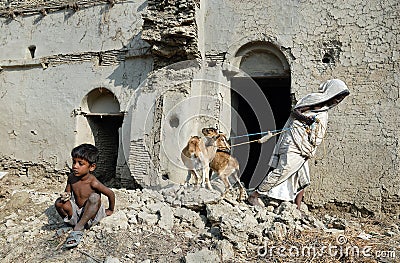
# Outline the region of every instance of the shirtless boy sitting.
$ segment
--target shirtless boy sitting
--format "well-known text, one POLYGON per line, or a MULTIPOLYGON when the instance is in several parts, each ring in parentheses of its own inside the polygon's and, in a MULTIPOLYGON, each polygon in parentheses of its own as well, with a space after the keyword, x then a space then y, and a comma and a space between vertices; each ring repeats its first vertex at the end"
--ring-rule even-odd
POLYGON ((88 228, 97 223, 103 218, 112 214, 114 210, 115 202, 115 195, 113 191, 101 183, 97 179, 92 173, 95 169, 99 151, 96 147, 90 144, 83 144, 74 148, 71 153, 72 159, 72 172, 68 177, 66 188, 64 193, 56 200, 55 205, 56 209, 65 222, 74 227, 66 240, 65 247, 70 248, 75 247, 81 242, 83 235, 83 229, 88 228), (105 209, 101 202, 101 193, 108 197, 108 209, 105 209))

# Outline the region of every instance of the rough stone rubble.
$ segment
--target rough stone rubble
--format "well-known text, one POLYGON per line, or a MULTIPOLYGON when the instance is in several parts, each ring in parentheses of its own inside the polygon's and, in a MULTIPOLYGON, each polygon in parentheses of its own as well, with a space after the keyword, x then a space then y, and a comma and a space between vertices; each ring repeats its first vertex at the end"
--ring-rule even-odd
MULTIPOLYGON (((63 176, 53 176, 36 178, 32 176, 9 175, 2 178, 0 205, 2 212, 0 216, 0 255, 8 263, 21 257, 34 262, 44 258, 48 262, 58 262, 69 259, 75 262, 81 262, 82 258, 88 258, 89 262, 183 262, 240 262, 257 261, 257 255, 264 244, 273 244, 287 241, 289 236, 297 235, 304 231, 319 231, 336 235, 343 233, 352 224, 344 219, 326 215, 321 221, 310 213, 305 205, 299 211, 293 203, 284 202, 277 207, 270 206, 263 208, 250 206, 245 202, 236 202, 238 190, 234 191, 224 199, 220 199, 223 185, 218 179, 213 181, 214 190, 171 184, 159 189, 138 189, 134 190, 114 189, 117 197, 117 210, 109 217, 104 218, 101 223, 86 231, 83 242, 74 250, 67 250, 62 246, 68 233, 55 233, 64 226, 52 204, 59 194, 54 189, 62 191, 65 182, 63 176), (15 187, 15 181, 20 183, 20 187, 15 187)), ((400 233, 398 228, 395 224, 388 234, 395 236, 400 233)))

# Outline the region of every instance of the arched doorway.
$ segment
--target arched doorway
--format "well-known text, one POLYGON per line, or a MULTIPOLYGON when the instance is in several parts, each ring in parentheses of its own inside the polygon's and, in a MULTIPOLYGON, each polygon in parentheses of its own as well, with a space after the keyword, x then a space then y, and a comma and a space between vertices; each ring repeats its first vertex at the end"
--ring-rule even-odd
POLYGON ((120 105, 114 94, 109 90, 105 88, 97 88, 88 93, 83 100, 82 104, 82 115, 86 117, 88 123, 96 146, 100 150, 97 166, 95 173, 96 177, 103 183, 110 186, 114 186, 118 183, 115 182, 119 143, 119 130, 123 121, 124 113, 120 111, 120 105))
MULTIPOLYGON (((290 113, 292 101, 291 96, 291 81, 289 65, 285 57, 280 50, 270 43, 262 42, 248 44, 239 49, 235 56, 240 58, 240 63, 239 67, 241 71, 246 73, 248 76, 240 76, 232 78, 231 87, 231 99, 233 108, 237 112, 237 116, 232 115, 232 126, 233 134, 255 134, 269 130, 273 130, 282 129, 290 113), (256 108, 261 108, 256 103, 265 103, 272 112, 270 118, 266 112, 256 112, 256 108), (256 88, 259 94, 266 99, 255 102, 251 97, 255 92, 256 88)), ((248 188, 253 188, 257 186, 267 173, 269 168, 268 164, 275 144, 275 139, 264 144, 252 143, 244 147, 241 146, 234 149, 234 154, 238 158, 241 168, 241 179, 248 188)), ((243 138, 234 139, 233 138, 232 143, 233 144, 243 141, 243 138)), ((251 137, 247 137, 248 140, 260 139, 261 135, 251 137)))

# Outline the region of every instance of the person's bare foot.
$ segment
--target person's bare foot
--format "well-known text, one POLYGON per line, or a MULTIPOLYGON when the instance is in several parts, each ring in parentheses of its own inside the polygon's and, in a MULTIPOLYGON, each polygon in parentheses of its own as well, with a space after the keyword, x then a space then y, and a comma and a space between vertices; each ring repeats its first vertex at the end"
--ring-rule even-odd
POLYGON ((252 205, 254 206, 265 207, 265 205, 260 198, 256 197, 252 195, 250 195, 248 199, 248 202, 252 205))

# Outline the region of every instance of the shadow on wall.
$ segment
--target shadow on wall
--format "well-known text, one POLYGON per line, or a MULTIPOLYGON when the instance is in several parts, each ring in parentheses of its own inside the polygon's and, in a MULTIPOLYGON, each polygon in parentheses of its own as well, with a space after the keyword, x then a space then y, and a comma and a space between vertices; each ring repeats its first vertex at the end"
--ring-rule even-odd
MULTIPOLYGON (((137 89, 143 81, 147 78, 148 74, 152 71, 153 67, 153 61, 150 50, 150 46, 145 42, 141 38, 141 33, 139 33, 131 39, 129 43, 120 50, 117 59, 121 61, 118 66, 108 78, 114 86, 121 86, 127 89, 137 89)), ((105 57, 103 59, 99 59, 99 66, 106 65, 111 62, 108 62, 105 57)))
MULTIPOLYGON (((128 164, 128 160, 125 153, 124 147, 130 147, 130 145, 124 145, 124 142, 130 141, 130 134, 132 122, 132 117, 129 113, 128 107, 134 96, 138 96, 140 84, 145 81, 148 75, 153 70, 153 60, 150 51, 150 46, 141 39, 141 33, 137 33, 129 42, 129 43, 120 50, 121 54, 120 60, 121 61, 111 74, 107 77, 113 86, 118 86, 122 87, 122 94, 121 99, 123 105, 120 111, 125 113, 125 117, 121 119, 120 123, 115 123, 107 128, 114 127, 114 134, 119 134, 119 137, 113 137, 118 141, 114 141, 119 147, 118 154, 115 165, 116 171, 114 174, 113 187, 122 187, 130 189, 140 188, 140 186, 136 181, 132 175, 128 164), (129 140, 125 140, 122 138, 129 138, 129 140)), ((97 120, 97 124, 90 124, 92 128, 98 128, 101 120, 97 120)), ((99 65, 106 65, 107 61, 103 59, 104 60, 99 60, 99 65)), ((106 136, 107 132, 103 135, 106 136)))

